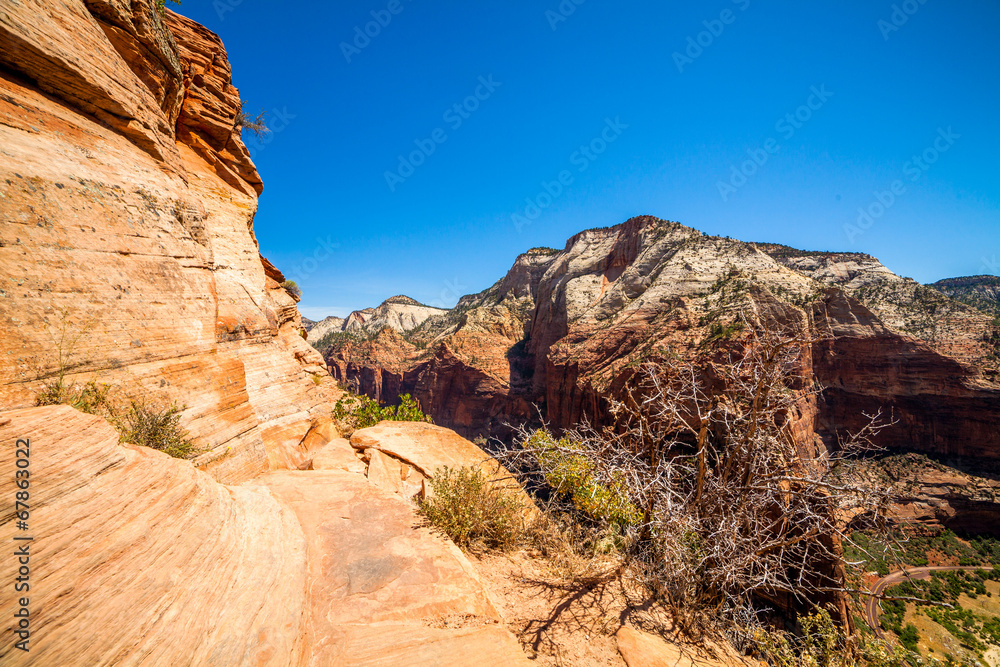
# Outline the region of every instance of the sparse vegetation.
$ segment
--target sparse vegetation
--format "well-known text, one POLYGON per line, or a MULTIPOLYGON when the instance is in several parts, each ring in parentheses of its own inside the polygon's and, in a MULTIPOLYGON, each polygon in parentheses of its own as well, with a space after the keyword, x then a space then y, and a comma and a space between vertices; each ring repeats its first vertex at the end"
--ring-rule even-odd
POLYGON ((180 424, 181 414, 185 407, 173 403, 165 407, 150 399, 132 396, 124 399, 115 399, 111 385, 92 379, 82 385, 69 385, 60 380, 44 387, 36 396, 36 404, 40 406, 46 405, 67 404, 83 412, 105 418, 119 433, 121 442, 144 446, 164 452, 176 458, 190 458, 194 451, 194 445, 180 424))
POLYGON ((266 125, 266 112, 261 112, 254 116, 249 115, 246 111, 247 104, 247 100, 241 100, 234 122, 234 127, 250 131, 259 138, 263 137, 270 131, 266 125))
POLYGON ((193 452, 193 444, 180 424, 180 414, 185 408, 174 403, 164 407, 142 399, 133 398, 128 400, 128 404, 116 417, 113 421, 120 431, 122 441, 158 450, 176 458, 189 458, 193 452))
POLYGON ((364 395, 357 395, 347 394, 337 401, 334 407, 333 416, 342 432, 349 433, 355 430, 373 426, 384 420, 397 421, 411 421, 432 423, 432 419, 421 410, 419 403, 408 394, 399 395, 399 405, 382 407, 376 400, 364 395))
POLYGON ((115 396, 115 387, 92 378, 82 384, 68 382, 67 376, 78 345, 95 323, 94 317, 74 325, 71 311, 63 310, 58 313, 58 323, 49 323, 49 332, 56 350, 56 371, 54 380, 44 385, 35 396, 37 406, 65 404, 83 412, 105 418, 119 433, 120 441, 153 448, 178 458, 189 458, 193 453, 195 447, 180 424, 180 414, 184 408, 172 403, 166 407, 151 399, 135 395, 123 397, 115 396))
POLYGON ((795 371, 805 341, 796 333, 775 331, 775 327, 752 327, 745 321, 742 334, 712 354, 729 356, 712 365, 712 378, 705 373, 708 360, 658 359, 653 355, 636 367, 631 382, 607 407, 614 423, 600 430, 585 424, 557 438, 522 428, 519 447, 502 457, 510 470, 528 471, 525 481, 543 479, 548 489, 572 498, 576 507, 598 525, 621 530, 625 564, 655 598, 674 611, 677 626, 694 635, 753 624, 755 600, 783 595, 816 601, 846 585, 832 574, 833 565, 842 562, 842 554, 827 538, 839 533, 836 517, 843 511, 861 510, 878 526, 888 506, 888 490, 855 474, 850 456, 867 448, 870 437, 882 427, 876 414, 863 430, 845 438, 838 453, 819 452, 815 459, 794 448, 786 426, 798 400, 814 391, 795 371))
POLYGON ((297 300, 301 299, 302 294, 302 290, 295 281, 291 280, 286 280, 280 285, 297 300))
POLYGON ((499 550, 508 550, 518 545, 526 534, 526 509, 510 489, 494 482, 481 469, 469 467, 450 468, 444 467, 435 471, 430 482, 432 493, 419 504, 420 512, 432 526, 447 534, 458 546, 475 551, 488 549, 499 550))
MULTIPOLYGON (((154 0, 154 5, 156 10, 161 16, 165 14, 166 9, 165 4, 166 0, 154 0)), ((174 5, 181 6, 181 1, 179 0, 170 0, 174 5)))
POLYGON ((859 642, 850 640, 842 629, 836 626, 828 612, 821 610, 800 618, 801 634, 795 635, 785 632, 759 629, 754 632, 750 644, 753 653, 774 667, 907 667, 917 663, 918 656, 914 653, 914 649, 888 645, 870 636, 861 637, 859 642))

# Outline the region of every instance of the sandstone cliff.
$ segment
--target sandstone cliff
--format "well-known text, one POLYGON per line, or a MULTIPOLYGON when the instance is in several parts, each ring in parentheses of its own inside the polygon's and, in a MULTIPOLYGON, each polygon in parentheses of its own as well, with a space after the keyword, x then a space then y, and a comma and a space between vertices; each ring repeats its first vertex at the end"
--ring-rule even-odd
POLYGON ((182 420, 203 453, 198 463, 218 479, 235 483, 282 465, 319 417, 327 414, 334 390, 319 355, 302 339, 295 299, 279 286, 284 277, 260 256, 252 225, 262 185, 235 124, 240 103, 222 43, 213 33, 185 18, 155 9, 153 0, 124 3, 102 0, 6 3, 0 15, 0 273, 0 355, 0 408, 31 406, 40 387, 64 370, 75 383, 94 378, 122 389, 186 405, 182 420))
POLYGON ((795 327, 819 339, 804 360, 804 370, 827 389, 818 402, 803 405, 795 428, 807 445, 817 436, 832 445, 838 433, 858 428, 867 413, 882 407, 900 420, 896 427, 883 431, 881 445, 953 455, 1000 457, 1000 436, 994 426, 1000 416, 1000 394, 990 316, 892 273, 872 257, 854 254, 809 253, 767 244, 758 245, 709 236, 676 223, 643 216, 614 227, 584 231, 568 240, 563 251, 537 249, 519 257, 506 277, 481 294, 464 297, 456 308, 400 337, 346 345, 326 351, 326 359, 336 377, 388 402, 400 392, 412 392, 439 422, 468 435, 496 430, 502 422, 530 418, 535 403, 557 428, 571 425, 586 417, 599 422, 605 417, 606 395, 619 389, 636 361, 669 352, 690 354, 728 335, 726 328, 737 312, 795 327))
MULTIPOLYGON (((420 424, 398 424, 389 435, 373 428, 359 434, 377 464, 364 465, 345 441, 313 439, 311 457, 326 451, 323 470, 273 471, 240 486, 224 486, 190 464, 146 448, 118 444, 118 435, 105 421, 62 405, 0 412, 0 440, 11 445, 19 438, 29 438, 31 511, 27 530, 17 528, 12 515, 0 524, 0 539, 10 546, 14 536, 30 536, 31 573, 27 592, 31 634, 28 653, 15 648, 13 640, 0 643, 0 664, 9 665, 267 665, 297 667, 336 665, 528 665, 516 639, 503 625, 492 596, 468 560, 449 540, 418 526, 404 490, 379 481, 386 464, 404 465, 385 452, 403 451, 418 469, 434 469, 439 460, 469 464, 485 457, 473 445, 442 429, 427 440, 420 424)), ((0 457, 0 494, 14 498, 15 457, 0 457)), ((19 595, 0 594, 0 613, 10 619, 19 605, 19 595)), ((2 589, 13 592, 17 568, 0 570, 2 589)))

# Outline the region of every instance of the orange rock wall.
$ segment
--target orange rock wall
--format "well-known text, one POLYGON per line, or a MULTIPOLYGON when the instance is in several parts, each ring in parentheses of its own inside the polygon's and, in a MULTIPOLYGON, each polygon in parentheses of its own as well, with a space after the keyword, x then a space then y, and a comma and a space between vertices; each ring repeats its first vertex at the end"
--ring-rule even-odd
POLYGON ((261 259, 252 226, 262 184, 234 125, 240 101, 220 39, 202 27, 168 11, 162 18, 150 0, 129 3, 71 0, 56 2, 5 3, 0 18, 0 318, 0 409, 33 405, 35 393, 63 367, 75 383, 92 379, 113 384, 121 394, 139 394, 184 405, 183 422, 204 453, 196 462, 222 482, 239 482, 272 468, 287 467, 309 427, 328 415, 334 389, 320 357, 299 336, 300 322, 294 299, 279 285, 282 274, 261 259))

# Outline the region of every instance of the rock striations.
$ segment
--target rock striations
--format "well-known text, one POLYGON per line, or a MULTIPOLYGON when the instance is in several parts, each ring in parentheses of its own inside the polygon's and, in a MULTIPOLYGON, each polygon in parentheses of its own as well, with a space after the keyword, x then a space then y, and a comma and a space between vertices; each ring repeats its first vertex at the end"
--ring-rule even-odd
POLYGON ((563 250, 535 249, 519 257, 506 277, 485 292, 462 298, 456 308, 400 336, 384 332, 373 341, 345 341, 324 351, 333 375, 386 402, 403 392, 413 393, 439 422, 468 436, 496 430, 502 423, 530 418, 536 403, 555 427, 571 426, 586 417, 599 422, 605 417, 605 396, 619 389, 636 361, 664 352, 694 353, 722 334, 740 310, 817 338, 805 360, 806 369, 826 390, 817 404, 804 406, 795 430, 802 439, 835 443, 837 434, 860 427, 864 415, 882 407, 900 422, 882 433, 881 445, 958 456, 1000 457, 1000 385, 997 381, 1000 339, 992 316, 893 273, 870 256, 848 253, 810 253, 770 244, 755 244, 705 235, 691 228, 646 216, 613 227, 584 231, 569 239, 563 250))
POLYGON ((198 464, 221 481, 238 482, 283 465, 318 418, 327 414, 335 392, 320 356, 302 339, 295 299, 280 286, 284 277, 259 254, 252 224, 262 186, 236 124, 240 100, 220 38, 199 25, 166 10, 161 16, 153 0, 40 2, 5 3, 0 16, 0 318, 4 323, 0 344, 0 409, 32 405, 40 386, 65 372, 75 383, 95 379, 126 391, 184 405, 183 422, 203 453, 198 464))
MULTIPOLYGON (((333 466, 320 470, 273 471, 240 486, 224 486, 190 464, 149 449, 118 444, 118 434, 104 421, 61 405, 0 412, 0 442, 30 438, 30 514, 28 531, 18 530, 13 519, 0 523, 0 540, 10 546, 14 536, 32 536, 27 593, 31 635, 28 653, 17 649, 12 640, 0 643, 0 664, 13 665, 254 665, 295 666, 529 664, 472 565, 451 541, 416 525, 411 503, 402 495, 369 481, 374 472, 333 466)), ((407 425, 416 428, 410 438, 419 437, 426 424, 397 424, 389 434, 367 428, 366 448, 391 450, 407 442, 407 425)), ((0 494, 14 498, 15 456, 0 457, 0 494)), ((433 467, 437 454, 432 447, 408 452, 420 466, 433 467)), ((19 597, 0 595, 0 614, 13 619, 19 597)), ((2 590, 13 592, 17 568, 0 570, 2 590)), ((475 461, 485 456, 465 440, 461 448, 475 461)), ((347 446, 343 440, 320 448, 347 446)))

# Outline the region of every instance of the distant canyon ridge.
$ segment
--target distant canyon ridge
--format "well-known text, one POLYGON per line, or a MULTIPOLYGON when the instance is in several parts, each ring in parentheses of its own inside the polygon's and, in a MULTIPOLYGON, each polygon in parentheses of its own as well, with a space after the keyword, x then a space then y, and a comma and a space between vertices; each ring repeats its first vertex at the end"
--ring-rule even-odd
POLYGON ((309 342, 318 346, 336 380, 389 404, 401 393, 412 393, 438 422, 470 437, 504 432, 504 427, 542 416, 559 429, 587 420, 606 422, 607 397, 619 391, 638 360, 657 358, 665 350, 695 355, 742 312, 801 329, 814 342, 803 360, 807 374, 825 389, 816 403, 806 403, 797 417, 796 434, 811 445, 834 445, 839 434, 858 429, 879 408, 898 422, 880 435, 880 446, 957 457, 1000 458, 1000 300, 1000 278, 984 276, 951 279, 927 286, 895 274, 873 257, 861 253, 809 252, 771 243, 751 243, 707 235, 677 223, 643 215, 611 227, 584 231, 570 238, 563 249, 534 248, 518 257, 506 275, 486 291, 462 297, 455 308, 443 312, 400 297, 351 315, 346 322, 331 318, 311 327, 309 342))

